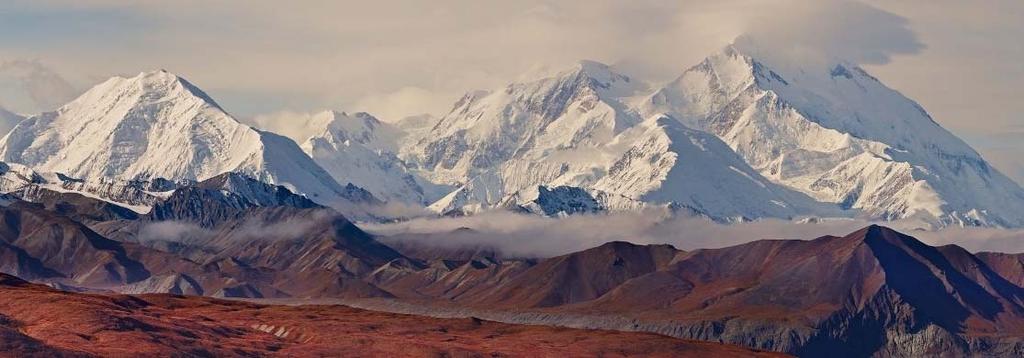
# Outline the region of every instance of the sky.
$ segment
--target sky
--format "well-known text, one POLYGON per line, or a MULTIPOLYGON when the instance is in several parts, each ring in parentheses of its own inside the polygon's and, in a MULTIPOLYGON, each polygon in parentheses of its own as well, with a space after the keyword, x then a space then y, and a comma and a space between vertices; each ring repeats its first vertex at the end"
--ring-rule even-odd
POLYGON ((387 121, 421 113, 443 114, 466 90, 496 88, 535 72, 565 67, 583 58, 612 64, 625 73, 656 83, 666 82, 741 35, 776 53, 808 60, 837 58, 860 64, 885 83, 921 103, 939 123, 966 140, 1005 173, 1024 183, 1024 101, 1020 101, 1024 76, 1024 2, 1018 0, 954 1, 715 0, 693 1, 532 0, 510 1, 448 0, 424 1, 295 1, 286 6, 271 0, 225 1, 4 0, 0 5, 0 106, 27 114, 53 109, 107 77, 165 68, 200 86, 235 116, 274 130, 303 133, 294 129, 305 113, 321 110, 368 111, 387 121))

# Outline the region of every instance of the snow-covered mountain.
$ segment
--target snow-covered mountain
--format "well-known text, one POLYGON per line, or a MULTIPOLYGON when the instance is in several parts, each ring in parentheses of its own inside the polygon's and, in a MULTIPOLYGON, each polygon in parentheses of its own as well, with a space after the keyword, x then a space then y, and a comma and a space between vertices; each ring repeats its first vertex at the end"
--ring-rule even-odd
POLYGON ((387 124, 366 113, 322 112, 309 121, 316 133, 300 146, 289 139, 239 123, 197 87, 165 70, 109 79, 58 110, 29 117, 9 116, 15 127, 0 143, 0 159, 43 173, 57 173, 83 181, 46 180, 63 189, 105 177, 119 183, 142 179, 205 180, 227 172, 241 173, 267 183, 282 185, 347 214, 379 199, 415 206, 422 205, 439 214, 467 214, 500 207, 548 215, 657 208, 688 212, 723 221, 775 218, 858 216, 874 220, 911 220, 926 228, 961 225, 1024 227, 1024 189, 996 170, 964 142, 938 125, 920 106, 852 64, 837 61, 829 66, 786 62, 745 47, 732 44, 663 86, 653 87, 592 61, 582 61, 563 71, 489 91, 469 92, 443 117, 417 116, 387 124))
POLYGON ((205 93, 184 79, 163 70, 143 73, 131 78, 115 77, 94 87, 76 99, 55 111, 29 117, 17 125, 0 143, 0 157, 8 162, 24 164, 38 171, 59 173, 78 178, 115 178, 128 180, 154 178, 204 180, 226 172, 243 173, 265 182, 284 186, 327 205, 348 205, 355 201, 347 196, 347 191, 301 150, 293 140, 272 133, 254 129, 241 123, 227 113, 205 93))
POLYGON ((826 66, 763 61, 730 45, 662 87, 652 89, 599 63, 584 61, 566 71, 534 81, 511 84, 499 90, 470 92, 446 115, 401 151, 404 160, 415 165, 414 171, 436 183, 453 185, 456 189, 430 206, 433 211, 467 213, 500 206, 534 207, 541 188, 567 187, 581 190, 545 191, 545 202, 583 203, 583 191, 609 211, 655 205, 687 209, 716 219, 791 218, 801 216, 858 216, 874 220, 911 220, 923 227, 967 225, 1024 227, 1024 189, 993 168, 967 144, 938 125, 918 104, 889 88, 857 66, 841 62, 826 66), (570 197, 551 199, 561 193, 570 197))
POLYGON ((396 154, 399 140, 408 134, 391 124, 382 122, 369 114, 361 112, 352 114, 334 111, 326 111, 314 115, 310 123, 318 133, 302 143, 302 149, 332 176, 338 183, 351 183, 369 191, 375 196, 385 200, 423 205, 425 200, 423 189, 396 154))
MULTIPOLYGON (((469 93, 417 143, 404 152, 408 161, 419 164, 419 173, 437 182, 456 185, 457 189, 430 206, 436 212, 473 212, 514 202, 524 206, 535 200, 538 187, 574 187, 589 192, 593 198, 616 198, 598 206, 610 209, 635 209, 638 202, 691 210, 714 218, 727 220, 772 217, 791 218, 804 215, 836 212, 802 194, 772 183, 752 169, 724 143, 713 135, 687 128, 669 117, 656 115, 645 118, 627 105, 634 98, 644 94, 648 86, 614 72, 603 64, 586 61, 553 76, 530 82, 512 84, 499 91, 469 93)), ((562 193, 579 197, 580 191, 563 189, 562 193)))
MULTIPOLYGON (((450 112, 446 115, 414 146, 405 151, 404 155, 421 166, 424 175, 436 182, 465 183, 468 178, 498 170, 508 161, 522 157, 532 148, 544 148, 572 150, 602 145, 609 142, 614 135, 640 121, 639 117, 623 105, 619 99, 640 93, 643 88, 630 78, 613 73, 605 65, 584 60, 563 73, 535 81, 511 84, 500 90, 471 92, 458 101, 450 112)), ((526 178, 526 181, 537 182, 536 178, 526 178)), ((542 177, 552 173, 537 173, 542 177)), ((585 161, 597 158, 580 158, 585 161)))
POLYGON ((841 214, 834 206, 820 204, 803 194, 775 184, 758 174, 717 137, 704 132, 687 128, 671 117, 654 116, 617 137, 612 144, 628 144, 627 150, 608 167, 607 173, 591 186, 598 191, 617 194, 648 203, 667 203, 674 207, 688 209, 700 214, 720 219, 793 218, 806 215, 835 216, 841 214))
POLYGON ((713 133, 724 141, 752 167, 772 181, 802 192, 820 201, 860 210, 862 215, 874 219, 912 219, 930 227, 954 225, 1024 226, 1024 190, 991 166, 972 148, 936 123, 920 105, 889 88, 857 66, 841 62, 825 67, 795 65, 783 62, 770 64, 736 46, 731 46, 709 57, 637 104, 643 114, 668 113, 689 127, 713 133))

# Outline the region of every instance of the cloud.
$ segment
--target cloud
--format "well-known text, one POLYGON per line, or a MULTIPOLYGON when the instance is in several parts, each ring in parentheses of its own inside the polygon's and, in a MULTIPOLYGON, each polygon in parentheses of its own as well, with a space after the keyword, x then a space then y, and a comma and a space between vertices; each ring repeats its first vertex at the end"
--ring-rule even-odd
POLYGON ((243 118, 242 121, 257 128, 264 130, 273 132, 287 137, 301 144, 314 135, 321 134, 315 132, 322 129, 313 125, 313 118, 316 113, 285 110, 270 113, 257 115, 252 117, 243 118))
POLYGON ((910 28, 906 18, 858 1, 830 1, 785 0, 751 4, 742 25, 742 34, 739 43, 756 51, 762 56, 771 57, 787 56, 801 63, 847 61, 859 64, 887 64, 897 55, 917 54, 924 49, 924 45, 910 28))
POLYGON ((0 86, 3 90, 3 96, 0 100, 11 109, 23 113, 35 113, 54 109, 77 96, 79 91, 60 75, 39 61, 35 60, 16 59, 0 62, 0 86))
MULTIPOLYGON (((584 250, 612 241, 626 241, 638 244, 670 244, 682 250, 725 247, 763 239, 795 239, 806 240, 828 235, 845 235, 872 223, 858 220, 831 220, 814 223, 797 223, 781 220, 766 220, 728 225, 711 222, 701 218, 685 217, 668 218, 652 213, 626 213, 606 215, 588 215, 552 218, 501 212, 489 212, 479 215, 459 218, 419 219, 398 223, 362 225, 365 230, 383 236, 382 241, 409 240, 444 248, 479 247, 493 248, 504 255, 516 257, 548 257, 584 250), (461 230, 460 235, 446 235, 464 227, 473 231, 461 230)), ((1024 252, 1024 230, 1012 230, 969 228, 952 228, 933 232, 915 231, 903 231, 931 245, 957 244, 971 251, 1024 252)), ((900 230, 901 223, 884 224, 900 230)))
MULTIPOLYGON (((390 120, 418 113, 444 111, 464 91, 498 87, 537 66, 565 67, 582 58, 625 64, 637 72, 662 79, 676 74, 745 32, 776 45, 790 38, 800 45, 875 60, 907 49, 912 40, 904 19, 864 4, 841 1, 788 0, 784 3, 743 0, 669 2, 650 0, 629 1, 599 0, 554 1, 538 0, 483 4, 467 0, 376 2, 321 2, 315 6, 299 6, 280 12, 276 1, 260 0, 247 2, 245 7, 227 2, 182 1, 171 4, 154 2, 118 7, 117 2, 99 1, 64 10, 58 13, 72 18, 76 11, 105 11, 114 13, 104 25, 145 26, 145 32, 125 27, 123 36, 145 46, 138 52, 111 47, 116 41, 83 36, 81 44, 94 49, 75 53, 74 61, 111 74, 167 67, 211 88, 240 92, 275 92, 282 96, 310 99, 324 108, 368 110, 390 120)), ((39 56, 70 56, 59 48, 51 48, 39 56)), ((246 116, 255 114, 226 102, 228 108, 246 116)), ((310 111, 320 108, 280 108, 284 110, 310 111)), ((28 27, 27 36, 46 30, 28 27)), ((43 2, 43 10, 57 6, 43 2)))
POLYGON ((406 86, 389 93, 377 95, 368 95, 358 100, 353 106, 353 110, 369 112, 383 121, 394 122, 413 115, 428 113, 444 113, 452 107, 451 99, 461 93, 440 93, 417 87, 406 86))
MULTIPOLYGON (((1024 2, 1016 0, 992 0, 981 3, 950 0, 939 0, 926 2, 869 0, 875 6, 906 17, 922 43, 927 44, 927 48, 915 55, 893 57, 891 62, 881 65, 868 65, 867 69, 889 86, 916 100, 933 115, 936 121, 968 141, 973 146, 988 154, 984 149, 1001 132, 1023 122, 1020 113, 1024 113, 1024 101, 1018 100, 1024 73, 1024 66, 1019 65, 1024 58, 1024 46, 1015 45, 1024 34, 1024 22, 1019 21, 1024 14, 1024 2)), ((1023 163, 1018 154, 1016 163, 1023 163)))
MULTIPOLYGON (((351 105, 350 109, 338 108, 329 108, 333 110, 353 112, 369 112, 382 121, 393 122, 400 120, 412 115, 427 113, 441 113, 448 109, 451 105, 448 100, 456 94, 442 94, 415 87, 403 87, 394 92, 377 95, 367 95, 351 105)), ((321 134, 322 128, 316 124, 314 117, 320 112, 312 112, 288 110, 282 110, 245 117, 241 117, 242 121, 257 128, 277 133, 290 138, 301 144, 311 136, 321 134)))
POLYGON ((927 232, 905 232, 933 246, 949 245, 951 244, 960 246, 972 252, 983 252, 1024 253, 1024 230, 1019 229, 1013 230, 989 228, 950 228, 942 230, 927 232))
POLYGON ((466 217, 433 219, 422 218, 399 223, 383 224, 363 224, 364 229, 375 234, 418 240, 427 240, 429 245, 450 248, 483 246, 493 248, 505 255, 520 257, 548 257, 587 249, 612 241, 626 241, 638 244, 671 244, 680 249, 687 250, 730 246, 754 240, 786 238, 807 239, 829 234, 852 232, 866 223, 855 221, 832 221, 819 224, 796 224, 786 221, 767 220, 751 223, 728 225, 717 224, 701 218, 679 217, 668 219, 660 212, 623 213, 604 215, 583 215, 555 218, 516 214, 499 210, 466 217), (477 235, 442 235, 462 228, 472 229, 477 235), (439 235, 396 235, 411 234, 443 234, 439 235))
POLYGON ((232 242, 246 242, 254 240, 289 240, 302 239, 319 229, 331 226, 333 221, 344 219, 338 213, 330 209, 312 210, 304 217, 293 217, 283 221, 278 218, 250 217, 238 225, 231 228, 230 233, 221 233, 222 237, 230 238, 232 242))
MULTIPOLYGON (((681 250, 690 250, 727 247, 763 239, 789 239, 808 240, 827 235, 843 236, 873 223, 860 220, 827 220, 805 223, 769 219, 746 223, 722 224, 695 217, 668 217, 661 211, 619 213, 604 215, 580 215, 558 218, 519 214, 503 211, 490 211, 475 216, 438 218, 421 218, 395 223, 360 223, 360 227, 377 236, 386 244, 401 240, 409 240, 434 247, 453 249, 469 247, 494 249, 501 254, 510 257, 550 257, 588 249, 613 241, 625 241, 637 244, 670 244, 681 250), (459 235, 450 235, 457 230, 459 235)), ((214 238, 218 246, 255 240, 288 240, 300 238, 326 226, 338 216, 333 210, 317 210, 307 216, 283 221, 252 217, 227 231, 214 232, 186 222, 162 221, 144 225, 136 237, 142 243, 173 242, 190 244, 211 243, 214 238)), ((910 230, 911 224, 890 222, 882 224, 904 232, 932 246, 956 244, 972 252, 989 251, 1011 253, 1024 253, 1024 229, 970 228, 949 228, 933 231, 910 230)))
POLYGON ((285 219, 256 216, 251 216, 242 221, 223 227, 212 229, 202 227, 190 222, 178 221, 160 221, 143 223, 136 236, 136 240, 142 243, 153 243, 170 242, 197 245, 225 246, 240 242, 248 242, 258 240, 270 241, 303 239, 323 228, 329 228, 335 220, 345 220, 336 211, 329 209, 308 211, 303 217, 292 217, 285 219))
POLYGON ((211 232, 192 223, 173 221, 160 221, 158 222, 148 223, 141 226, 138 233, 135 237, 138 242, 142 243, 165 242, 190 243, 203 241, 211 236, 211 232))

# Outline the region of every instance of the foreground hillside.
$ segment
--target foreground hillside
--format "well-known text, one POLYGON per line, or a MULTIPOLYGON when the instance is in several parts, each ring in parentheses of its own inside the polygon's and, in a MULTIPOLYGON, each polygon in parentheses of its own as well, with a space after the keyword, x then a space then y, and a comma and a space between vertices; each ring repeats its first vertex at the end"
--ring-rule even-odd
POLYGON ((164 295, 94 295, 63 292, 24 281, 12 276, 0 274, 0 355, 21 357, 160 356, 313 356, 336 355, 341 351, 350 356, 408 356, 423 357, 448 356, 663 356, 770 357, 783 355, 757 352, 729 345, 687 341, 651 334, 510 325, 473 319, 440 319, 374 312, 339 306, 268 306, 206 298, 164 295))

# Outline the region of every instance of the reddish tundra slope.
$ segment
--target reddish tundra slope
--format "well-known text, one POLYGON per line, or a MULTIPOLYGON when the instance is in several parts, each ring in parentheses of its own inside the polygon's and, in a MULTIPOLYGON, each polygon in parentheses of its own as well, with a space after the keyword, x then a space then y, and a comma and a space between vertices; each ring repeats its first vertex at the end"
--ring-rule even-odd
MULTIPOLYGON (((435 273, 428 269, 395 276, 378 285, 400 297, 440 297, 459 306, 455 311, 512 323, 553 324, 573 327, 646 331, 681 338, 727 343, 803 356, 1024 356, 1024 265, 1020 255, 983 253, 976 256, 956 245, 933 247, 891 229, 873 225, 841 237, 827 236, 812 240, 763 240, 730 247, 683 252, 666 245, 637 245, 619 242, 540 261, 529 267, 513 261, 452 270, 428 281, 435 273)), ((431 315, 428 298, 407 306, 369 303, 361 307, 431 315)), ((450 307, 435 308, 445 313, 450 307)))
POLYGON ((24 281, 12 276, 0 274, 0 356, 32 357, 149 356, 446 356, 611 356, 632 356, 773 357, 781 354, 757 352, 729 345, 681 340, 653 334, 580 330, 560 328, 503 324, 475 319, 440 319, 374 312, 339 306, 269 306, 208 298, 165 295, 98 295, 64 292, 24 281))

